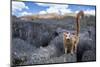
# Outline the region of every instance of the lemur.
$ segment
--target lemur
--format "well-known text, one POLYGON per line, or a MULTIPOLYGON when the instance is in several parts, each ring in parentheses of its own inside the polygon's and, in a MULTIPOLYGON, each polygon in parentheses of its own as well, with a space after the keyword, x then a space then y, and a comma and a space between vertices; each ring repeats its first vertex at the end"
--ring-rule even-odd
POLYGON ((69 53, 73 54, 75 52, 76 54, 77 50, 77 46, 79 42, 79 38, 80 26, 80 18, 84 16, 84 12, 82 11, 80 11, 76 16, 76 31, 74 33, 68 32, 63 32, 63 41, 65 52, 65 54, 69 53))

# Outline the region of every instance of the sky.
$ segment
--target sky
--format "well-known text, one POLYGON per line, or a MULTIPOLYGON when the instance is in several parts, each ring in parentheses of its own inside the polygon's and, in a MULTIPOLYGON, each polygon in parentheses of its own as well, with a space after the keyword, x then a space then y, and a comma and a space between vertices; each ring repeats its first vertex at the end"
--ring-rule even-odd
POLYGON ((76 13, 80 11, 81 10, 83 10, 85 14, 95 15, 95 8, 97 7, 93 6, 83 5, 79 5, 65 4, 59 4, 49 3, 45 3, 31 2, 24 2, 12 1, 12 15, 14 15, 18 17, 28 15, 44 14, 52 13, 56 13, 60 15, 63 15, 67 13, 76 13))

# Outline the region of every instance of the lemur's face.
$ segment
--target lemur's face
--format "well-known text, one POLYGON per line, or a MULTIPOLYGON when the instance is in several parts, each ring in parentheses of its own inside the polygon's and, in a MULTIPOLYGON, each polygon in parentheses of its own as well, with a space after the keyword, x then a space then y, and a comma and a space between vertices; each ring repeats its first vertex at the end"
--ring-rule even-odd
POLYGON ((75 34, 76 33, 64 32, 64 36, 66 39, 67 40, 71 40, 71 39, 75 34))
POLYGON ((71 38, 71 33, 69 32, 64 32, 64 37, 65 35, 66 40, 70 40, 71 38))

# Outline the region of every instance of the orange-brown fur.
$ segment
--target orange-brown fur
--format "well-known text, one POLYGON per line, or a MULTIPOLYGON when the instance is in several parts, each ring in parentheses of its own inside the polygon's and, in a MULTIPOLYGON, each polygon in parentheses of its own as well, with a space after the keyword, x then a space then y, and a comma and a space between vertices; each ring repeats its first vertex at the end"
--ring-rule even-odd
POLYGON ((80 27, 80 17, 82 16, 83 18, 84 14, 83 11, 81 11, 77 14, 76 19, 76 32, 72 33, 68 32, 64 32, 63 35, 63 41, 64 45, 65 53, 68 53, 69 52, 73 54, 73 53, 77 51, 77 46, 79 41, 79 37, 80 27))

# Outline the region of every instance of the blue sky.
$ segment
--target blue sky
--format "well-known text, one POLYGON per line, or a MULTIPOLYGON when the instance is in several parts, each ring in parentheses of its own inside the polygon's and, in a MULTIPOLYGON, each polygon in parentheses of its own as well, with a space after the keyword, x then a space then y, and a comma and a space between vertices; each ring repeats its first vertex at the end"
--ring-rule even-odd
POLYGON ((18 2, 14 1, 12 3, 12 14, 18 16, 18 17, 21 16, 29 15, 38 14, 43 14, 52 13, 56 13, 62 15, 64 15, 66 13, 76 13, 81 10, 82 10, 87 14, 95 15, 95 6, 91 6, 81 5, 73 5, 69 4, 71 5, 65 4, 53 4, 43 3, 29 2, 20 2, 16 1, 18 2))

